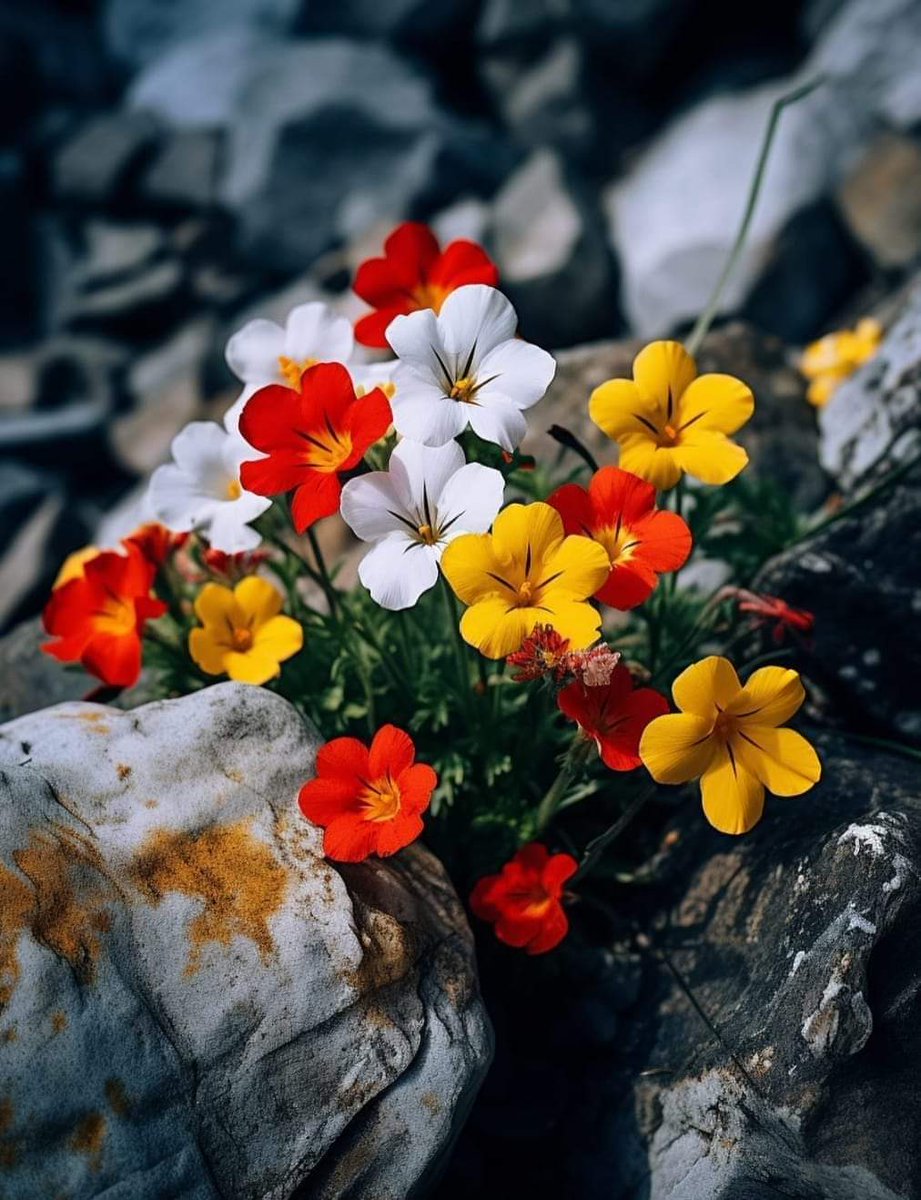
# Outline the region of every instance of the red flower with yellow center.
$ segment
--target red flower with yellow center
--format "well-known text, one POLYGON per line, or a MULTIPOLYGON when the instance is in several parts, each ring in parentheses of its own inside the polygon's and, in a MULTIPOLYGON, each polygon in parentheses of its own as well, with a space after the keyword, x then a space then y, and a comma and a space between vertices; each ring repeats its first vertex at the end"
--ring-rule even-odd
POLYGON ((693 545, 690 530, 682 518, 675 513, 655 508, 656 491, 653 485, 620 468, 608 466, 595 472, 587 490, 576 484, 565 485, 549 496, 548 503, 561 514, 566 534, 582 534, 590 537, 605 548, 611 563, 610 575, 594 597, 613 608, 627 610, 644 602, 656 587, 659 573, 679 569, 686 561, 693 545))
POLYGON ((493 924, 497 938, 509 946, 523 949, 530 955, 545 953, 559 944, 568 933, 569 923, 562 904, 565 883, 578 870, 578 864, 572 856, 564 853, 551 855, 541 843, 529 843, 518 850, 512 860, 503 867, 500 873, 484 877, 475 886, 470 897, 470 909, 479 918, 493 924))
POLYGON ((423 830, 422 814, 428 806, 438 776, 429 765, 415 763, 415 747, 409 735, 392 725, 384 725, 375 735, 370 748, 356 738, 344 737, 331 740, 318 751, 316 767, 317 777, 302 787, 299 798, 300 808, 309 821, 324 828, 324 853, 332 859, 351 862, 362 861, 370 855, 389 856, 415 840, 423 830))
POLYGON ((606 685, 591 687, 578 680, 565 688, 558 694, 558 704, 561 711, 580 726, 585 736, 594 740, 602 760, 609 769, 616 771, 629 771, 641 765, 639 745, 643 731, 651 721, 669 711, 668 699, 652 688, 634 689, 632 677, 626 665, 616 664, 606 685))
POLYGON ((81 575, 70 579, 54 590, 44 610, 43 621, 46 631, 58 640, 42 645, 43 651, 65 662, 81 662, 85 669, 109 686, 130 687, 136 682, 140 673, 142 657, 142 634, 146 620, 160 616, 168 607, 151 595, 156 568, 133 543, 125 542, 125 551, 103 551, 84 564, 81 575))
POLYGON ((392 421, 389 401, 379 388, 357 398, 349 372, 340 363, 320 363, 303 372, 298 390, 279 385, 263 387, 247 401, 240 420, 240 432, 248 443, 268 456, 241 464, 242 487, 260 496, 271 496, 294 489, 291 511, 296 529, 301 533, 318 520, 338 511, 341 491, 340 474, 358 465, 368 448, 385 434, 392 421))
POLYGON ((408 222, 399 226, 384 242, 384 257, 366 260, 357 270, 353 291, 376 310, 357 321, 354 335, 363 345, 387 348, 386 329, 396 316, 427 308, 438 313, 446 297, 457 288, 469 284, 497 285, 498 270, 480 246, 460 239, 451 243, 442 252, 431 230, 422 223, 408 222))

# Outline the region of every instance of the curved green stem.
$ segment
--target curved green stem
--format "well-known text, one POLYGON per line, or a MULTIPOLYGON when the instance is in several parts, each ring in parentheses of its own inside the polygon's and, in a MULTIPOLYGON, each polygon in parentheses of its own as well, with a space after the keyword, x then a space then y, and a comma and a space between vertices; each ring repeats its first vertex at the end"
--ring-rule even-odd
POLYGON ((584 877, 592 868, 609 845, 625 830, 656 792, 655 784, 651 784, 638 794, 613 824, 603 833, 587 845, 577 872, 570 880, 570 884, 584 877))
POLYGON ((320 583, 329 604, 331 616, 338 616, 338 595, 326 565, 325 559, 314 530, 312 527, 307 530, 307 534, 315 560, 320 583))

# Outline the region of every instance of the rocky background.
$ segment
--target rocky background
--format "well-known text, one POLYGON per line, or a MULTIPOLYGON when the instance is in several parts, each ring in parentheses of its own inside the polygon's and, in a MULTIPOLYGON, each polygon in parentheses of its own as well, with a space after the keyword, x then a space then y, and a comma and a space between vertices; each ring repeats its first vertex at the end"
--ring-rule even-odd
POLYGON ((231 0, 36 0, 0 10, 0 235, 4 263, 0 329, 0 628, 38 610, 63 554, 91 538, 100 518, 166 456, 171 437, 188 419, 221 410, 234 395, 222 350, 228 334, 252 314, 281 315, 292 303, 325 296, 353 313, 362 307, 348 292, 349 274, 400 218, 427 218, 443 235, 481 238, 497 260, 526 337, 554 349, 632 332, 644 337, 684 329, 706 298, 735 229, 770 101, 795 82, 822 75, 826 85, 785 116, 744 260, 727 298, 727 309, 796 346, 893 288, 921 252, 921 70, 921 7, 912 0, 816 0, 745 6, 721 0, 231 0))

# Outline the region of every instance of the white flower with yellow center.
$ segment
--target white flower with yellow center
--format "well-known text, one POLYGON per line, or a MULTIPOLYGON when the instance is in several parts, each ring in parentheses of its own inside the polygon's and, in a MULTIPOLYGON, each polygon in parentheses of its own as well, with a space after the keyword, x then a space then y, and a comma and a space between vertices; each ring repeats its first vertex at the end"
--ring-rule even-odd
POLYGON ((555 373, 555 361, 546 351, 515 337, 517 319, 514 309, 503 293, 485 285, 466 285, 449 294, 437 316, 430 308, 395 317, 385 334, 400 363, 394 376, 396 391, 391 403, 395 427, 402 436, 429 446, 443 446, 469 427, 480 437, 510 452, 519 445, 527 430, 524 412, 543 397, 555 373))
POLYGON ((359 565, 359 578, 378 605, 391 610, 410 608, 438 579, 438 566, 444 548, 460 534, 487 532, 501 507, 505 482, 500 472, 479 464, 465 464, 463 452, 455 441, 434 449, 404 439, 392 450, 388 471, 367 473, 348 482, 342 490, 340 514, 360 539, 375 544, 359 565))
POLYGON ((256 390, 271 384, 281 384, 297 389, 303 371, 319 362, 339 362, 347 364, 354 351, 354 338, 351 323, 322 302, 311 302, 292 308, 284 327, 270 320, 259 318, 250 321, 229 339, 226 349, 226 359, 231 370, 245 385, 241 395, 224 416, 226 429, 236 432, 244 404, 256 390))
POLYGON ((251 550, 260 545, 261 537, 249 524, 270 507, 272 500, 246 491, 240 483, 240 464, 255 457, 253 449, 238 433, 229 431, 214 422, 191 422, 175 437, 171 446, 173 462, 157 468, 151 478, 147 499, 149 510, 154 518, 174 532, 198 532, 207 539, 212 548, 228 554, 251 550))

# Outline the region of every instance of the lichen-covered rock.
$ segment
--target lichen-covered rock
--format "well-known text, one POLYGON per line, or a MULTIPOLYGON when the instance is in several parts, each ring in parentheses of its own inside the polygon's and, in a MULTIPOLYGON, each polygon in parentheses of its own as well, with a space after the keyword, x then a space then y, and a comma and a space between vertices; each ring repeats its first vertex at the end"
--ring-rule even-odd
POLYGON ((310 1197, 402 1198, 436 1165, 486 1068, 490 1032, 477 989, 469 932, 454 893, 436 861, 419 847, 390 860, 338 868, 322 859, 320 834, 296 812, 297 788, 311 772, 317 742, 289 704, 261 689, 226 683, 176 701, 160 702, 126 713, 95 705, 67 702, 0 728, 0 1190, 5 1200, 43 1196, 269 1200, 284 1200, 300 1187, 310 1197))

